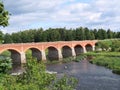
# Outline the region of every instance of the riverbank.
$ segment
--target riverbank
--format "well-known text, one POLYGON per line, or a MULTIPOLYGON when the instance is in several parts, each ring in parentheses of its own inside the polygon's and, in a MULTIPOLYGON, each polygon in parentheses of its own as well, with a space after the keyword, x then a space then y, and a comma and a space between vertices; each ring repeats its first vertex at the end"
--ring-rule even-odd
POLYGON ((87 55, 89 58, 90 56, 90 62, 89 60, 90 63, 98 65, 103 66, 112 70, 112 72, 120 75, 120 53, 118 52, 91 52, 84 54, 87 55))

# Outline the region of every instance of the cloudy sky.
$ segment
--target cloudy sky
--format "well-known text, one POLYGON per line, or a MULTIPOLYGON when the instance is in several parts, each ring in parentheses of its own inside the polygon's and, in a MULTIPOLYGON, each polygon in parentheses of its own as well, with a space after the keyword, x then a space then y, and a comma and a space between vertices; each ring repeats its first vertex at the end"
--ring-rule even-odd
POLYGON ((98 28, 109 29, 109 28, 114 31, 120 31, 120 5, 119 0, 3 0, 5 5, 5 7, 11 14, 9 22, 10 25, 9 26, 5 28, 1 28, 4 33, 8 33, 15 32, 23 30, 35 28, 39 28, 41 27, 45 29, 52 27, 52 28, 61 27, 74 28, 79 27, 81 26, 91 28, 89 29, 98 28))

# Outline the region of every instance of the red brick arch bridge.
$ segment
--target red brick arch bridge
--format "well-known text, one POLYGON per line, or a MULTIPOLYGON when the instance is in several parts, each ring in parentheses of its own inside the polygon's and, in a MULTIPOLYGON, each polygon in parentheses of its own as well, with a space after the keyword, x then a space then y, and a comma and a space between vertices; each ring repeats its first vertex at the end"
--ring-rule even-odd
POLYGON ((0 55, 3 52, 7 50, 11 52, 11 56, 13 63, 26 63, 26 56, 25 52, 30 49, 31 49, 32 53, 32 56, 37 58, 37 60, 46 60, 47 57, 50 60, 55 60, 71 56, 76 56, 82 53, 86 53, 88 51, 94 51, 95 49, 95 44, 98 42, 95 40, 88 40, 86 41, 66 41, 50 42, 34 43, 23 43, 13 44, 15 43, 11 44, 1 44, 0 47, 0 55), (45 52, 47 48, 48 51, 47 56, 45 52))

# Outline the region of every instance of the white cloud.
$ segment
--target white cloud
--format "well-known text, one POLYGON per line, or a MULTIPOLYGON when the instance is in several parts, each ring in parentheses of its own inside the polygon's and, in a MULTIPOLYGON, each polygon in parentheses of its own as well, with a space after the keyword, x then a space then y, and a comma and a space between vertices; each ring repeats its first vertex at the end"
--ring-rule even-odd
POLYGON ((66 26, 71 27, 69 26, 78 27, 82 25, 85 26, 89 28, 110 28, 114 30, 119 30, 120 26, 117 24, 120 23, 120 9, 119 11, 120 5, 119 0, 112 0, 114 1, 106 0, 92 0, 87 3, 88 2, 81 2, 81 0, 77 1, 79 0, 33 0, 35 1, 27 0, 17 0, 19 1, 13 0, 8 0, 4 1, 6 8, 7 9, 11 12, 12 16, 10 18, 10 26, 4 29, 4 32, 6 29, 10 29, 12 31, 18 31, 22 29, 33 28, 37 28, 32 26, 36 26, 35 24, 39 25, 43 27, 50 27, 54 26, 54 27, 58 26, 59 27, 64 26, 62 27, 66 26))

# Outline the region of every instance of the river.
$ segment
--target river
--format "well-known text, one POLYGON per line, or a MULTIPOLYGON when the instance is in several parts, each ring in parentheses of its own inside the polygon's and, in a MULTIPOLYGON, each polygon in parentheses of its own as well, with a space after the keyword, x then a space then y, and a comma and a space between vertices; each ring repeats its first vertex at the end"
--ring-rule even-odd
POLYGON ((72 76, 78 79, 79 80, 78 84, 76 88, 76 90, 120 90, 120 75, 113 74, 111 71, 111 70, 105 68, 100 66, 98 66, 91 64, 86 60, 82 60, 81 62, 75 62, 63 63, 47 65, 47 70, 52 71, 58 72, 56 73, 59 75, 61 75, 66 74, 70 76, 72 76))

